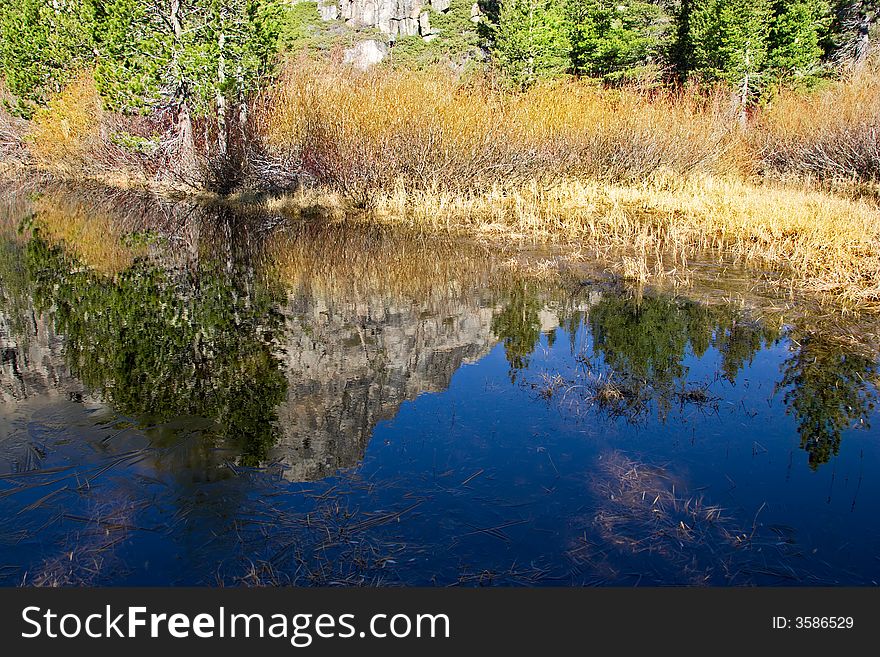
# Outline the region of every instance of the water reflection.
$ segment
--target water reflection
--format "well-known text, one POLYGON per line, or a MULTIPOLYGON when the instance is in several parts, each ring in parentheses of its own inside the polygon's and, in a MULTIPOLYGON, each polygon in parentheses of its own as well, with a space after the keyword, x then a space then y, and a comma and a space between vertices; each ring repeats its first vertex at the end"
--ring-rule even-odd
POLYGON ((620 287, 552 287, 515 276, 498 276, 490 253, 470 245, 403 235, 372 226, 329 226, 325 223, 268 221, 264 214, 218 206, 165 202, 136 195, 89 196, 61 192, 8 208, 0 261, 2 277, 2 395, 6 401, 53 394, 105 403, 170 442, 186 431, 200 436, 205 470, 222 465, 212 450, 234 450, 234 461, 243 467, 282 462, 288 480, 317 480, 360 462, 377 422, 395 417, 402 403, 424 392, 443 391, 462 364, 479 360, 501 341, 513 383, 525 371, 543 338, 551 350, 561 330, 582 367, 582 392, 613 403, 614 414, 638 422, 652 406, 663 417, 678 400, 700 401, 689 377, 689 363, 713 351, 720 357, 717 376, 733 384, 760 351, 785 342, 791 349, 776 383, 814 469, 838 452, 842 431, 867 425, 876 400, 877 362, 862 346, 783 324, 780 318, 751 319, 739 304, 701 304, 684 298, 650 295, 620 287), (589 346, 574 345, 581 327, 587 327, 589 346))
POLYGON ((203 479, 215 478, 232 448, 236 464, 251 467, 279 461, 290 481, 318 480, 359 462, 377 421, 394 417, 402 402, 423 392, 444 390, 459 366, 485 355, 495 340, 491 332, 492 295, 480 292, 487 270, 485 252, 448 243, 445 248, 371 227, 348 229, 300 223, 277 231, 266 231, 264 220, 223 206, 128 202, 129 211, 113 217, 107 210, 112 200, 60 194, 38 198, 19 224, 22 235, 4 240, 4 262, 12 275, 3 276, 3 335, 6 343, 4 390, 18 385, 17 399, 42 394, 51 388, 73 397, 100 400, 150 430, 161 446, 170 446, 174 435, 198 434, 201 438, 181 461, 203 479), (41 385, 28 385, 29 376, 47 365, 62 374, 45 377, 41 385), (41 354, 26 354, 27 344, 35 339, 41 354), (93 207, 96 226, 89 222, 87 207, 93 207), (194 452, 200 455, 201 466, 193 467, 194 452))
POLYGON ((199 259, 197 266, 178 271, 163 269, 147 261, 137 261, 110 279, 80 266, 59 246, 50 246, 37 227, 26 248, 36 313, 51 313, 55 331, 64 336, 66 363, 74 377, 120 412, 149 423, 164 423, 181 416, 195 416, 213 420, 211 431, 218 439, 232 441, 240 447, 244 465, 257 465, 275 442, 275 409, 285 396, 286 384, 270 342, 283 323, 269 291, 254 284, 249 268, 239 260, 224 261, 209 254, 199 259))
POLYGON ((877 401, 878 364, 874 356, 865 354, 857 345, 847 345, 816 332, 796 335, 792 342, 792 353, 783 366, 783 376, 777 387, 784 392, 784 400, 788 411, 796 420, 801 448, 807 452, 810 466, 814 470, 839 453, 842 432, 852 427, 870 428, 869 420, 877 401))
POLYGON ((59 191, 9 200, 0 221, 0 504, 0 581, 42 583, 264 583, 467 582, 574 583, 776 583, 790 581, 795 564, 807 582, 865 582, 874 566, 876 539, 865 539, 863 555, 828 553, 849 531, 871 532, 870 511, 880 492, 868 477, 879 459, 870 428, 879 373, 875 348, 859 326, 804 316, 786 322, 783 313, 735 303, 652 293, 609 280, 542 281, 505 266, 508 255, 468 242, 349 222, 283 217, 250 206, 206 205, 114 192, 59 191), (89 568, 95 553, 106 566, 97 576, 89 568), (835 480, 848 499, 831 499, 835 480))

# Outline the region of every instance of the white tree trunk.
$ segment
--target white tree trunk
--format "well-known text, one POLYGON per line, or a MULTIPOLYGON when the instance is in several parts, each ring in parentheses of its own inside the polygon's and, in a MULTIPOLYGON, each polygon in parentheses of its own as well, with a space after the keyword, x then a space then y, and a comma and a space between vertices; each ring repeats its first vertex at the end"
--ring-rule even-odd
POLYGON ((216 106, 217 114, 217 135, 218 151, 221 156, 226 156, 228 149, 227 108, 227 103, 224 88, 226 80, 225 61, 225 56, 226 38, 225 33, 221 31, 218 38, 218 45, 219 55, 217 77, 216 106))

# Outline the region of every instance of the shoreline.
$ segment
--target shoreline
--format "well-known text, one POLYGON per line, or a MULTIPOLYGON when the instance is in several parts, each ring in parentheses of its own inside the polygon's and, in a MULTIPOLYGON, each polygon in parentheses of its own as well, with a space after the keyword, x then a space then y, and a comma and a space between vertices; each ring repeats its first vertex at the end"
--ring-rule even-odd
POLYGON ((401 185, 394 194, 377 197, 372 207, 363 208, 336 191, 302 188, 297 192, 241 192, 226 196, 128 178, 125 185, 111 184, 107 177, 61 178, 32 167, 5 168, 0 176, 34 193, 41 187, 86 185, 116 192, 132 192, 208 204, 217 203, 294 220, 375 224, 438 235, 451 235, 491 245, 556 248, 564 252, 562 267, 599 262, 608 272, 629 282, 687 289, 700 269, 733 267, 754 279, 753 286, 777 294, 801 294, 840 307, 843 312, 880 312, 880 206, 862 195, 844 196, 808 186, 707 176, 659 177, 635 185, 574 179, 551 185, 527 184, 493 188, 481 194, 409 192, 401 185))

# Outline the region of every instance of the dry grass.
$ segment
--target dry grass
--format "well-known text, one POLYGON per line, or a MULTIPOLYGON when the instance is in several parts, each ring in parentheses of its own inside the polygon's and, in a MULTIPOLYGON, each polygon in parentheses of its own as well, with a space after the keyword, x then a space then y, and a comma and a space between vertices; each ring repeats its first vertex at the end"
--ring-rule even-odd
POLYGON ((759 117, 756 128, 750 136, 760 162, 772 172, 823 179, 833 178, 848 180, 879 180, 880 175, 880 61, 863 68, 851 78, 836 82, 808 96, 794 91, 782 92, 759 117))
MULTIPOLYGON (((642 282, 673 272, 686 272, 689 260, 709 254, 759 268, 791 285, 861 304, 880 303, 880 213, 875 203, 792 184, 751 182, 739 174, 757 170, 782 152, 781 136, 825 152, 834 136, 839 171, 871 177, 871 149, 877 149, 876 126, 879 75, 843 83, 818 96, 779 97, 750 137, 731 130, 724 94, 645 94, 630 90, 603 91, 586 82, 552 83, 518 94, 497 89, 485 80, 463 86, 447 73, 376 71, 362 73, 301 63, 291 66, 256 112, 271 160, 291 163, 312 188, 311 205, 336 195, 328 204, 366 206, 385 221, 427 229, 570 241, 607 257, 624 277, 642 282), (846 108, 833 120, 828 107, 845 96, 846 108)), ((801 173, 813 171, 807 151, 790 153, 801 173)))
POLYGON ((488 80, 472 80, 465 86, 449 72, 441 69, 415 72, 378 70, 365 73, 317 64, 294 63, 257 106, 259 129, 276 161, 294 163, 302 175, 368 205, 376 196, 392 194, 401 187, 407 191, 472 193, 489 185, 555 180, 562 176, 584 176, 613 180, 634 180, 662 169, 684 174, 695 170, 717 170, 728 166, 729 135, 722 105, 693 94, 646 96, 629 90, 604 91, 586 82, 549 83, 518 94, 498 88, 488 80))
POLYGON ((8 105, 12 105, 12 98, 0 80, 0 166, 12 164, 21 164, 27 160, 28 155, 24 140, 27 124, 25 120, 15 116, 9 112, 8 105))
MULTIPOLYGON (((722 508, 707 503, 699 496, 687 496, 680 486, 676 492, 676 482, 665 469, 636 461, 617 451, 610 451, 602 455, 593 487, 599 498, 609 503, 597 512, 594 521, 604 538, 610 543, 636 551, 648 550, 673 553, 685 549, 685 544, 693 544, 706 539, 705 535, 722 529, 722 508)), ((731 532, 730 540, 742 532, 731 532)), ((728 533, 723 531, 722 535, 728 539, 728 533)))
POLYGON ((125 116, 105 110, 92 73, 85 70, 50 99, 45 107, 40 108, 28 124, 24 139, 36 166, 58 178, 71 180, 98 179, 122 188, 137 186, 165 178, 170 182, 181 183, 181 174, 174 165, 179 156, 167 151, 176 149, 178 145, 171 134, 162 135, 169 127, 168 117, 161 113, 151 116, 125 116))
POLYGON ((342 298, 357 302, 377 297, 400 299, 420 299, 447 298, 465 293, 479 285, 487 285, 486 274, 492 270, 490 253, 474 244, 451 239, 429 239, 409 231, 374 225, 327 225, 321 222, 294 224, 275 233, 268 242, 265 260, 267 276, 290 289, 327 298, 342 298))
POLYGON ((26 574, 22 583, 27 586, 46 587, 94 586, 108 577, 109 572, 122 567, 115 553, 115 547, 127 538, 136 506, 127 500, 117 500, 94 505, 87 517, 66 516, 72 521, 81 525, 69 533, 64 542, 64 550, 56 556, 45 560, 35 572, 26 574))
POLYGON ((531 384, 541 398, 553 402, 576 416, 583 416, 592 408, 611 418, 622 418, 631 423, 637 423, 647 415, 651 398, 646 382, 627 381, 612 371, 595 373, 588 371, 583 375, 572 379, 564 377, 559 373, 543 373, 539 381, 531 384))
MULTIPOLYGON (((686 280, 689 262, 696 259, 718 259, 750 266, 769 275, 775 284, 818 293, 866 307, 880 304, 880 208, 870 199, 837 195, 806 187, 705 176, 674 177, 658 175, 644 182, 627 184, 573 179, 553 185, 530 183, 517 186, 496 185, 472 194, 396 190, 391 194, 374 198, 374 217, 389 224, 434 231, 448 231, 506 239, 550 240, 574 243, 586 259, 601 258, 625 278, 643 282, 672 274, 686 280)), ((339 204, 339 197, 317 191, 300 197, 300 205, 339 204)))
POLYGON ((636 460, 618 450, 610 450, 601 455, 591 481, 591 488, 597 499, 597 508, 590 522, 591 528, 598 536, 599 544, 592 545, 584 538, 568 553, 576 565, 586 565, 605 573, 605 579, 616 581, 628 575, 612 567, 607 560, 608 548, 633 559, 637 572, 636 586, 643 581, 699 585, 753 585, 760 582, 806 582, 810 577, 792 568, 796 547, 779 540, 779 535, 765 531, 759 522, 760 508, 748 525, 738 527, 720 506, 711 503, 700 493, 692 492, 666 468, 636 460))

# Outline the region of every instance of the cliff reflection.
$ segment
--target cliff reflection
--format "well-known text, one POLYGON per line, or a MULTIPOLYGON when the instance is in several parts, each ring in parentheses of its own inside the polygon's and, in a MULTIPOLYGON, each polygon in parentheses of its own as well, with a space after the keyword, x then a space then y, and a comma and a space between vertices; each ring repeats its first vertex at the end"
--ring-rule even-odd
POLYGON ((281 309, 287 319, 282 359, 289 392, 287 400, 278 409, 281 438, 275 453, 288 466, 286 477, 295 480, 317 479, 359 462, 378 421, 395 417, 402 403, 421 393, 446 390, 456 369, 485 355, 496 341, 491 330, 494 302, 488 285, 492 258, 483 250, 455 242, 402 235, 373 226, 334 226, 301 224, 277 233, 267 245, 266 269, 289 293, 281 309))
POLYGON ((3 261, 11 275, 3 277, 3 396, 20 400, 51 391, 73 398, 105 403, 137 422, 164 451, 156 467, 198 470, 200 479, 215 479, 227 458, 245 467, 280 462, 290 480, 312 480, 358 464, 377 421, 395 416, 402 402, 423 392, 445 390, 456 368, 485 354, 494 342, 490 328, 493 302, 486 289, 487 255, 482 250, 395 234, 373 227, 339 227, 301 223, 268 229, 265 215, 257 218, 223 207, 154 203, 149 208, 129 200, 129 211, 112 214, 110 201, 61 194, 36 199, 22 224, 22 236, 5 235, 3 261))

